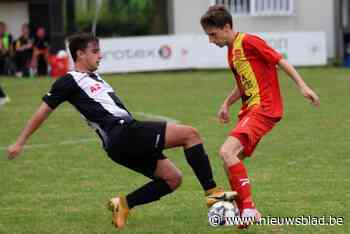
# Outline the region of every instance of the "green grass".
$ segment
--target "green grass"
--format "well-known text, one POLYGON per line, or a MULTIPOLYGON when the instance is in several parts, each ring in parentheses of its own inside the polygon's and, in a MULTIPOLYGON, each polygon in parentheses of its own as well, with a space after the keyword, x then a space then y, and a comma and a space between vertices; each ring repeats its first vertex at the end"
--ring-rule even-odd
MULTIPOLYGON (((59 142, 95 138, 94 132, 90 131, 77 112, 67 103, 59 107, 45 124, 30 138, 29 145, 50 144, 39 148, 27 148, 19 158, 13 161, 7 160, 5 147, 14 142, 27 120, 41 103, 41 96, 49 89, 52 79, 24 79, 0 78, 1 84, 11 98, 11 102, 0 108, 0 233, 116 233, 110 222, 110 214, 103 206, 110 197, 120 193, 125 194, 144 184, 147 179, 112 162, 105 154, 97 140, 74 145, 59 142)), ((350 70, 334 68, 305 68, 299 70, 306 81, 321 96, 321 107, 317 109, 310 105, 299 93, 292 81, 283 75, 279 78, 285 103, 285 116, 278 126, 262 140, 254 154, 246 163, 253 183, 254 196, 259 209, 266 216, 299 216, 303 215, 344 217, 345 224, 340 226, 254 226, 241 233, 350 233, 349 220, 350 188, 349 184, 350 152, 350 109, 348 105, 350 85, 350 70)), ((142 112, 169 117, 194 126, 200 131, 211 160, 217 182, 228 188, 217 152, 234 123, 239 104, 232 108, 233 121, 228 125, 220 125, 216 119, 216 113, 224 98, 235 84, 229 71, 191 71, 104 76, 132 112, 142 112)), ((181 149, 165 151, 167 155, 184 173, 183 185, 174 193, 155 203, 135 208, 124 233, 239 233, 234 227, 213 228, 208 225, 203 193, 185 159, 181 149)))

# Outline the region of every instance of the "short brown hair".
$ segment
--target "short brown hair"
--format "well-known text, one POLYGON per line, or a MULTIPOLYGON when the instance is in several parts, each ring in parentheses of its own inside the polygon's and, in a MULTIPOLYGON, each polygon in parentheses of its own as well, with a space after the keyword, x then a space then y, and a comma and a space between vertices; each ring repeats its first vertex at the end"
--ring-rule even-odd
POLYGON ((74 34, 68 38, 69 45, 69 49, 74 62, 76 61, 77 57, 77 51, 86 49, 88 45, 88 43, 93 42, 99 42, 99 39, 95 36, 91 34, 87 33, 78 33, 74 34))
POLYGON ((233 25, 232 16, 228 10, 222 5, 214 5, 210 7, 209 8, 205 14, 201 17, 201 21, 200 21, 203 28, 210 27, 217 27, 222 29, 226 24, 230 24, 231 29, 233 25))

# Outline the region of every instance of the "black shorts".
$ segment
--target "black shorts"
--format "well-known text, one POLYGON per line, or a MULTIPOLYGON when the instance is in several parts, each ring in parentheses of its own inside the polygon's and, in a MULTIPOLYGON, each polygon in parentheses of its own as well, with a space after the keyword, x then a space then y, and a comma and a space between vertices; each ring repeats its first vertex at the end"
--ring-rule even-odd
POLYGON ((129 124, 118 125, 111 130, 108 135, 108 142, 106 151, 111 159, 117 163, 129 168, 150 178, 154 178, 154 172, 155 172, 158 160, 166 159, 162 152, 165 145, 165 140, 166 122, 136 121, 136 120, 129 124))

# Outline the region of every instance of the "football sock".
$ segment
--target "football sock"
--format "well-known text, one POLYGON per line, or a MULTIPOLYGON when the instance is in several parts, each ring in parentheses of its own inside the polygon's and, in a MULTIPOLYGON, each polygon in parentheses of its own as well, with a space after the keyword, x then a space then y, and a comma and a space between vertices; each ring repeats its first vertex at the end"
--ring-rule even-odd
POLYGON ((215 187, 216 187, 216 184, 213 178, 212 170, 210 164, 208 156, 206 153, 202 144, 198 144, 189 148, 184 151, 185 153, 186 159, 188 163, 191 167, 200 183, 203 189, 206 191, 215 187))
POLYGON ((240 162, 229 167, 230 177, 231 178, 230 183, 232 188, 235 188, 238 194, 238 199, 236 200, 237 204, 241 211, 246 208, 254 208, 254 204, 252 200, 251 191, 251 187, 250 182, 248 178, 246 169, 242 161, 240 161, 240 162))
MULTIPOLYGON (((224 168, 225 166, 225 170, 227 170, 227 175, 229 182, 230 187, 232 191, 237 191, 233 184, 232 179, 230 174, 229 169, 226 169, 225 165, 224 168)), ((234 200, 235 200, 237 206, 240 211, 242 210, 242 206, 238 196, 235 196, 234 200)))
POLYGON ((158 200, 163 196, 172 192, 173 191, 166 182, 165 180, 161 179, 155 179, 129 194, 126 197, 129 209, 130 209, 138 205, 149 203, 158 200))

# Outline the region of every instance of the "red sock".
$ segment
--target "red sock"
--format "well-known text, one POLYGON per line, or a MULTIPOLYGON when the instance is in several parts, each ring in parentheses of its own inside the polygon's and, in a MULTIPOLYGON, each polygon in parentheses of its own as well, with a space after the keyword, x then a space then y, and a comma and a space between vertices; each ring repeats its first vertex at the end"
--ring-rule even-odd
POLYGON ((248 178, 246 169, 243 163, 243 162, 240 161, 239 163, 232 165, 229 169, 231 180, 230 179, 231 188, 235 188, 238 194, 238 198, 236 201, 237 205, 240 210, 241 211, 246 208, 254 208, 254 204, 252 200, 251 193, 251 186, 248 178))
MULTIPOLYGON (((235 188, 233 183, 232 180, 230 173, 228 172, 229 173, 228 177, 231 190, 233 191, 237 191, 237 189, 235 188)), ((237 206, 240 211, 242 210, 242 206, 238 196, 236 196, 234 200, 235 200, 237 206)))
MULTIPOLYGON (((234 198, 234 199, 238 208, 241 213, 242 210, 242 205, 243 205, 241 201, 240 202, 240 198, 239 195, 234 198)), ((232 188, 232 184, 233 184, 231 179, 230 178, 231 190, 233 191, 237 191, 237 189, 233 187, 232 188)))

